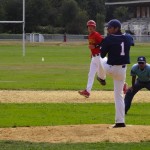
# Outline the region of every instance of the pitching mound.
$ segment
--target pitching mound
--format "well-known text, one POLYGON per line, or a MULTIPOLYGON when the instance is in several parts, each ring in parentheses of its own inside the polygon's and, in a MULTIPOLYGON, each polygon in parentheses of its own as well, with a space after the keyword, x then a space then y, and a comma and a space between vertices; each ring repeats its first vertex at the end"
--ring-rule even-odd
POLYGON ((71 126, 63 126, 43 127, 29 127, 9 128, 0 128, 0 140, 9 140, 20 141, 41 142, 58 143, 67 142, 71 143, 84 142, 88 143, 103 142, 122 142, 120 143, 129 142, 136 142, 149 141, 150 139, 150 127, 148 126, 128 126, 124 128, 110 128, 109 129, 110 125, 73 125, 71 126))
MULTIPOLYGON (((133 142, 150 141, 150 126, 128 126, 125 128, 118 128, 116 129, 110 128, 109 129, 110 125, 74 125, 70 126, 59 126, 37 127, 28 127, 6 128, 0 128, 0 140, 8 140, 21 141, 40 142, 44 142, 57 143, 68 142, 72 143, 81 142, 85 142, 89 143, 96 142, 133 142)), ((60 103, 95 103, 93 102, 102 103, 100 102, 112 103, 114 102, 113 97, 113 91, 92 91, 89 99, 85 98, 79 95, 77 91, 0 91, 0 102, 3 103, 60 103)), ((134 97, 134 102, 150 102, 149 98, 150 96, 149 91, 141 91, 134 97)))
MULTIPOLYGON (((0 102, 3 103, 96 103, 94 102, 101 103, 114 103, 114 92, 112 91, 92 91, 91 94, 90 98, 86 98, 80 95, 79 95, 77 91, 10 91, 6 90, 8 91, 3 90, 5 91, 0 91, 0 102)), ((134 102, 150 102, 149 96, 150 98, 150 92, 148 91, 140 91, 135 95, 133 103, 134 102)))

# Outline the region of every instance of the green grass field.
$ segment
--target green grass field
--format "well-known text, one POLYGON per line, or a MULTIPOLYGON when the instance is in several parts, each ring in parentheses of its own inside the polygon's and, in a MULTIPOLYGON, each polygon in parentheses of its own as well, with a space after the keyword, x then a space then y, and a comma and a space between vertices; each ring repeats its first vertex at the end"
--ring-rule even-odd
MULTIPOLYGON (((23 58, 22 53, 21 46, 15 45, 0 45, 0 73, 1 71, 0 80, 0 89, 16 89, 49 90, 77 90, 86 88, 87 79, 90 63, 90 53, 86 45, 57 45, 59 44, 53 45, 41 45, 28 45, 26 49, 26 56, 23 58), (42 63, 42 57, 46 60, 42 63)), ((139 45, 131 48, 131 65, 128 65, 127 78, 127 82, 130 83, 130 70, 131 66, 135 63, 138 56, 142 55, 146 56, 149 61, 150 55, 149 45, 139 45)), ((102 90, 113 90, 113 82, 108 76, 107 81, 107 86, 100 89, 102 90)), ((93 87, 94 90, 100 90, 99 85, 96 80, 93 87)))
MULTIPOLYGON (((61 104, 43 103, 41 104, 0 104, 0 111, 1 109, 0 118, 0 127, 8 127, 29 126, 51 126, 60 125, 91 124, 113 124, 114 122, 115 111, 114 108, 114 104, 93 103, 87 104, 61 104)), ((150 103, 145 104, 143 103, 141 104, 133 104, 132 109, 131 109, 129 114, 126 116, 126 120, 127 124, 138 125, 150 125, 150 118, 149 120, 150 112, 150 103)))
POLYGON ((0 150, 149 150, 150 145, 149 142, 135 143, 101 143, 83 143, 71 144, 67 143, 65 144, 56 144, 42 143, 36 144, 38 143, 21 142, 17 142, 7 141, 6 142, 2 141, 0 143, 0 150))
MULTIPOLYGON (((34 44, 36 45, 28 44, 26 50, 26 57, 22 56, 21 46, 14 44, 0 44, 0 89, 13 90, 19 89, 20 90, 75 90, 84 89, 86 86, 88 73, 90 62, 90 53, 86 44, 70 44, 66 45, 62 44, 34 44), (42 57, 46 60, 42 63, 42 57)), ((61 125, 80 124, 102 124, 106 123, 110 124, 114 124, 114 104, 100 104, 96 103, 90 104, 10 104, 0 103, 0 127, 33 126, 61 125)), ((35 143, 4 141, 0 141, 0 150, 24 150, 28 149, 39 150, 49 150, 47 149, 56 150, 91 150, 95 149, 110 150, 114 149, 117 150, 123 149, 130 150, 148 150, 150 146, 150 142, 132 143, 89 143, 63 144, 35 143)), ((149 115, 150 117, 150 103, 134 104, 130 112, 126 117, 126 123, 136 125, 138 124, 143 125, 150 125, 149 115)), ((131 79, 129 74, 131 66, 135 63, 138 56, 143 55, 147 57, 147 61, 150 62, 150 44, 139 44, 131 49, 131 63, 128 67, 127 76, 127 82, 130 83, 131 79)), ((113 81, 108 76, 107 81, 107 86, 100 88, 97 81, 94 82, 93 90, 113 90, 113 81)))

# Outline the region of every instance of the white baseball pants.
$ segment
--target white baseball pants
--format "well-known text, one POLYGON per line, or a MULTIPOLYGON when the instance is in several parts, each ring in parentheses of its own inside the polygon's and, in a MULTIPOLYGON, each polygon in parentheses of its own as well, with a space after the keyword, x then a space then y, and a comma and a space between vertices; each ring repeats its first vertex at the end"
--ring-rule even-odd
POLYGON ((115 123, 125 123, 125 108, 123 92, 123 88, 126 77, 126 72, 127 68, 126 66, 124 67, 121 65, 112 65, 114 66, 107 64, 107 60, 106 58, 102 59, 100 56, 100 67, 101 75, 104 77, 106 77, 106 74, 112 76, 114 83, 114 92, 115 108, 116 111, 115 116, 115 123))
POLYGON ((90 94, 94 81, 95 75, 97 72, 97 76, 101 78, 102 79, 106 79, 104 78, 103 77, 103 73, 101 73, 100 64, 100 60, 99 62, 100 56, 94 56, 96 57, 92 57, 90 65, 90 69, 88 75, 88 81, 86 89, 90 94))

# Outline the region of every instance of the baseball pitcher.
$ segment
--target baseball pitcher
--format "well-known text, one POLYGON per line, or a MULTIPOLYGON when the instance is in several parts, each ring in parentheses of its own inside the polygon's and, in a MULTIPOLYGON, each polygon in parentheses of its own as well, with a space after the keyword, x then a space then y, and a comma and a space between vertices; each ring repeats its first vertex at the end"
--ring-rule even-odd
POLYGON ((116 113, 115 118, 115 125, 112 127, 114 128, 123 127, 127 126, 125 124, 125 109, 123 93, 123 89, 126 77, 127 64, 131 63, 130 62, 129 53, 131 44, 132 45, 133 45, 133 41, 130 35, 122 34, 121 29, 121 24, 119 20, 115 19, 108 21, 107 27, 108 35, 104 40, 101 47, 100 67, 101 73, 103 72, 103 77, 106 77, 106 74, 112 76, 114 83, 114 96, 116 113), (107 54, 109 60, 103 59, 107 54))

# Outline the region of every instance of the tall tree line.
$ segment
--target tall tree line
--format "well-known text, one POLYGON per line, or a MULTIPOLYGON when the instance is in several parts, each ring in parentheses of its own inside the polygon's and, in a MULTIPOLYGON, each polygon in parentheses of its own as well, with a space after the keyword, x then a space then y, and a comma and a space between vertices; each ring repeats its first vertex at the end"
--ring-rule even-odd
MULTIPOLYGON (((128 0, 25 0, 26 2, 26 33, 38 32, 41 33, 48 33, 52 34, 54 33, 87 34, 86 23, 89 19, 94 19, 97 23, 97 30, 103 34, 104 23, 111 19, 116 18, 123 22, 135 16, 135 10, 134 6, 105 6, 105 2, 130 1, 128 0)), ((0 0, 0 20, 22 20, 22 0, 0 0)), ((0 33, 22 33, 22 26, 18 24, 0 24, 0 33)))
MULTIPOLYGON (((105 0, 26 0, 26 33, 36 32, 45 33, 63 33, 80 34, 84 34, 87 32, 86 23, 89 19, 92 19, 98 22, 97 30, 101 32, 103 32, 103 25, 105 21, 105 0)), ((22 20, 22 0, 0 0, 0 20, 12 20, 10 21, 17 20, 22 20)), ((0 24, 0 33, 21 33, 22 27, 21 25, 17 24, 0 24)))

